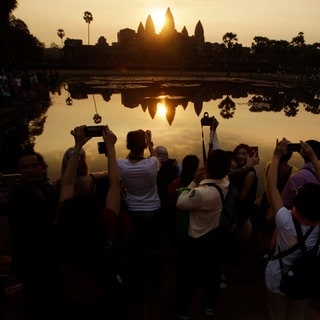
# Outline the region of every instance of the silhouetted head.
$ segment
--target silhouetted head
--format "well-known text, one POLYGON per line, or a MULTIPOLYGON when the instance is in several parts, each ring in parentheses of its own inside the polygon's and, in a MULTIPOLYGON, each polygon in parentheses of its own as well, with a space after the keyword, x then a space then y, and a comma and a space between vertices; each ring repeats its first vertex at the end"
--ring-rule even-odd
POLYGON ((157 146, 155 149, 155 151, 158 157, 161 162, 165 162, 169 159, 168 150, 163 146, 157 146))
POLYGON ((220 149, 216 149, 211 152, 208 157, 206 167, 207 168, 207 172, 210 176, 210 178, 217 179, 221 179, 225 177, 229 171, 230 170, 231 160, 230 156, 227 151, 222 150, 220 149))
POLYGON ((249 156, 249 152, 250 148, 249 145, 242 143, 235 147, 235 149, 233 150, 237 163, 238 167, 241 167, 246 164, 247 160, 247 159, 249 156))
POLYGON ((320 221, 320 185, 313 183, 307 183, 299 188, 295 197, 293 201, 293 205, 297 210, 299 214, 311 222, 315 222, 320 221))
POLYGON ((200 161, 198 157, 195 155, 187 155, 183 158, 182 163, 182 167, 180 175, 181 183, 184 187, 185 186, 189 185, 191 181, 192 181, 199 166, 200 161))
MULTIPOLYGON (((307 140, 306 143, 309 144, 312 148, 318 160, 320 160, 320 142, 316 140, 307 140)), ((308 160, 307 158, 306 160, 308 160)))
POLYGON ((127 137, 127 149, 131 151, 132 153, 137 154, 143 152, 146 147, 146 136, 145 131, 141 130, 137 130, 128 132, 127 137))
POLYGON ((17 155, 17 161, 16 166, 17 170, 21 173, 21 179, 26 183, 31 183, 31 184, 39 182, 41 180, 47 180, 47 165, 43 157, 40 153, 36 152, 31 148, 29 148, 20 151, 17 155))

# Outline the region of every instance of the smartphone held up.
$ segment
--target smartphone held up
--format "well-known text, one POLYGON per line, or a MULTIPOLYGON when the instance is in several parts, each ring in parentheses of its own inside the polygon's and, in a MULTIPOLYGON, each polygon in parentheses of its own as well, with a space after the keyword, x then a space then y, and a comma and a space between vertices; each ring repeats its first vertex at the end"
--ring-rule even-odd
POLYGON ((290 152, 300 152, 302 147, 300 143, 288 143, 287 146, 287 151, 290 152))

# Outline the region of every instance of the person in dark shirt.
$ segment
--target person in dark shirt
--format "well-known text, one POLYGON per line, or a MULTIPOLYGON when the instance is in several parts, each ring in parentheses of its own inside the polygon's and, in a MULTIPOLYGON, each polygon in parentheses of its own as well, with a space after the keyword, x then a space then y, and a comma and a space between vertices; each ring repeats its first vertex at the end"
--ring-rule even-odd
POLYGON ((165 237, 165 243, 167 239, 170 243, 173 239, 174 233, 174 216, 170 213, 169 197, 169 193, 168 189, 171 182, 177 178, 178 178, 180 171, 180 167, 176 159, 169 158, 168 150, 163 146, 158 146, 154 149, 161 163, 161 166, 157 174, 157 188, 161 203, 161 216, 163 220, 163 224, 165 237))
POLYGON ((118 318, 117 297, 118 292, 114 280, 119 279, 116 274, 116 243, 118 239, 118 217, 120 209, 120 177, 116 158, 115 145, 117 137, 106 125, 101 132, 104 142, 108 159, 107 164, 109 182, 108 187, 104 194, 104 201, 102 209, 100 199, 96 202, 96 196, 94 191, 79 194, 77 171, 81 160, 81 148, 91 139, 86 135, 85 126, 77 126, 70 132, 74 137, 75 144, 67 161, 65 169, 61 177, 59 200, 59 207, 57 219, 61 234, 62 245, 61 249, 64 274, 64 284, 66 295, 66 308, 65 313, 66 319, 77 318, 83 318, 96 320, 105 319, 114 319, 118 318))
POLYGON ((61 310, 62 302, 62 276, 59 257, 58 246, 58 230, 55 221, 55 214, 57 206, 57 198, 54 190, 46 178, 46 170, 47 166, 42 156, 38 153, 31 149, 25 149, 17 156, 17 170, 21 175, 21 183, 10 190, 6 196, 6 200, 5 210, 8 215, 8 220, 10 225, 12 242, 12 267, 18 281, 20 281, 23 287, 25 309, 26 313, 26 319, 57 319, 61 310))

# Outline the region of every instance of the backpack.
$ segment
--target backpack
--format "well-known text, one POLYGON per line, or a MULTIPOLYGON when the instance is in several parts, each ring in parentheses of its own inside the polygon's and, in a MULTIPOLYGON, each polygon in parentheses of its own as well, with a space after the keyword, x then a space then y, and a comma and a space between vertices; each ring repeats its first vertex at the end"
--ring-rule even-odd
POLYGON ((220 219, 219 227, 226 230, 232 225, 236 223, 237 219, 237 210, 238 196, 238 192, 236 188, 233 184, 230 183, 229 186, 228 191, 225 198, 223 192, 220 186, 214 183, 208 183, 207 185, 215 187, 218 191, 220 195, 223 206, 221 214, 220 219))
POLYGON ((316 243, 312 248, 308 250, 304 242, 315 227, 310 227, 305 235, 303 237, 301 226, 294 216, 292 216, 298 239, 298 244, 281 253, 279 249, 279 259, 282 276, 280 284, 280 290, 287 295, 290 299, 306 299, 315 298, 320 296, 320 256, 319 252, 320 234, 316 243), (302 255, 296 259, 288 271, 284 273, 283 267, 282 258, 288 254, 287 252, 293 252, 299 248, 302 252, 302 255))

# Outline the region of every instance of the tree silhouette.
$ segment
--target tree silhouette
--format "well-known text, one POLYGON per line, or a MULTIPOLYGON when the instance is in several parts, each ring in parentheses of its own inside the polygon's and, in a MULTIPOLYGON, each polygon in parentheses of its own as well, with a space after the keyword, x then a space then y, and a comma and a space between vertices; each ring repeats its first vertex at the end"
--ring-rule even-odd
POLYGON ((63 29, 58 29, 57 32, 58 37, 61 39, 61 47, 63 47, 63 39, 65 35, 65 33, 63 29))
POLYGON ((90 36, 89 27, 91 22, 93 19, 92 13, 88 11, 86 11, 85 10, 84 15, 83 17, 85 21, 88 25, 88 46, 90 42, 90 40, 89 42, 90 36))
POLYGON ((3 0, 1 1, 0 2, 0 26, 3 26, 8 27, 10 23, 10 18, 12 15, 12 10, 13 12, 16 8, 18 4, 16 0, 3 0))
POLYGON ((221 109, 220 114, 223 118, 227 119, 232 118, 235 112, 236 106, 234 102, 229 96, 228 94, 225 99, 224 99, 219 103, 218 108, 221 109))
POLYGON ((223 37, 223 41, 227 49, 230 49, 234 47, 238 40, 237 37, 237 35, 231 32, 227 32, 223 37))
POLYGON ((303 32, 299 32, 297 36, 293 38, 292 37, 291 45, 293 45, 295 47, 303 47, 305 44, 304 34, 303 32))

